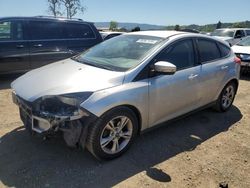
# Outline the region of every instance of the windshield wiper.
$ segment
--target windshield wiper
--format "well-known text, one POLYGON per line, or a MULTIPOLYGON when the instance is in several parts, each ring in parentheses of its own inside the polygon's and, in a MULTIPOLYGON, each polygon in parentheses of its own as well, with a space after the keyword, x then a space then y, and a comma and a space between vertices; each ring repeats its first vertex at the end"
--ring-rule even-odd
POLYGON ((86 61, 86 60, 83 61, 75 57, 72 57, 71 59, 77 62, 81 63, 95 67, 104 69, 113 71, 115 70, 111 68, 111 67, 100 64, 98 64, 86 61))
POLYGON ((71 59, 77 62, 81 62, 80 63, 82 62, 76 57, 71 57, 71 59))
POLYGON ((113 71, 114 70, 110 67, 100 64, 92 63, 85 61, 78 61, 84 64, 99 68, 100 68, 113 71))
POLYGON ((114 70, 110 67, 104 65, 98 64, 89 64, 95 67, 104 69, 113 71, 114 70))

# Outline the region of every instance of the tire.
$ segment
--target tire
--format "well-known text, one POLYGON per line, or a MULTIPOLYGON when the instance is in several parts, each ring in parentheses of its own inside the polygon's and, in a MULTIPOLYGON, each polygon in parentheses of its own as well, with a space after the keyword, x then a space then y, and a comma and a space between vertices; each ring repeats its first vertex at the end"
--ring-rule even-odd
POLYGON ((137 134, 138 130, 138 120, 136 116, 132 110, 126 107, 117 107, 107 112, 99 118, 95 124, 90 125, 87 138, 86 145, 87 149, 98 159, 103 159, 108 160, 116 158, 123 154, 130 146, 133 142, 137 134))
POLYGON ((214 107, 216 111, 220 112, 224 112, 228 111, 231 107, 233 103, 237 90, 236 84, 233 82, 229 82, 223 89, 219 96, 214 107))

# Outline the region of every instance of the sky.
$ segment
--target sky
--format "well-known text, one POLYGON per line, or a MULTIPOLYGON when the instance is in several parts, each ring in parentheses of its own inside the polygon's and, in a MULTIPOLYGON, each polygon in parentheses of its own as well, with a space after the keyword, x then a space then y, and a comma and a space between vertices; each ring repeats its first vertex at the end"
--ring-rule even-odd
MULTIPOLYGON (((250 0, 82 0, 87 9, 83 15, 77 15, 77 17, 87 21, 96 22, 109 21, 113 20, 118 22, 144 23, 168 26, 177 24, 182 25, 197 24, 202 25, 212 23, 217 23, 218 21, 225 22, 233 22, 250 20, 250 0)), ((48 8, 47 0, 0 0, 0 17, 13 16, 23 16, 48 15, 48 8)))

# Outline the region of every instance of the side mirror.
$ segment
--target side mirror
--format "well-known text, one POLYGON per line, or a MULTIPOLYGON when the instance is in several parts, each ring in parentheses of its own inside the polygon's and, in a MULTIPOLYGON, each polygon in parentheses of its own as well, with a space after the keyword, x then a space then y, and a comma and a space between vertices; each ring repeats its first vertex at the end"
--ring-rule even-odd
POLYGON ((174 64, 164 61, 158 61, 160 62, 156 62, 154 65, 154 70, 155 72, 164 74, 171 75, 175 73, 176 71, 176 66, 174 64))

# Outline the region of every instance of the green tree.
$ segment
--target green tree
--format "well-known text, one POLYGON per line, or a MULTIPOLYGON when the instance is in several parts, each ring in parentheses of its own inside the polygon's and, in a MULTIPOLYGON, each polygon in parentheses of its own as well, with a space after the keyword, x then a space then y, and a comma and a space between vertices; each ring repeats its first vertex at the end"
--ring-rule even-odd
POLYGON ((216 29, 220 29, 222 27, 222 23, 219 21, 216 26, 216 29))
POLYGON ((141 31, 140 27, 138 26, 134 28, 130 31, 132 32, 141 31))
POLYGON ((123 27, 118 30, 121 32, 127 32, 129 31, 125 28, 123 27))
POLYGON ((180 29, 180 25, 175 25, 175 29, 173 30, 179 31, 180 29))
POLYGON ((233 24, 232 23, 232 28, 244 28, 244 24, 242 22, 240 23, 241 22, 237 22, 233 24))
POLYGON ((117 29, 118 25, 119 24, 115 21, 111 21, 110 24, 109 30, 112 30, 113 31, 117 29))

